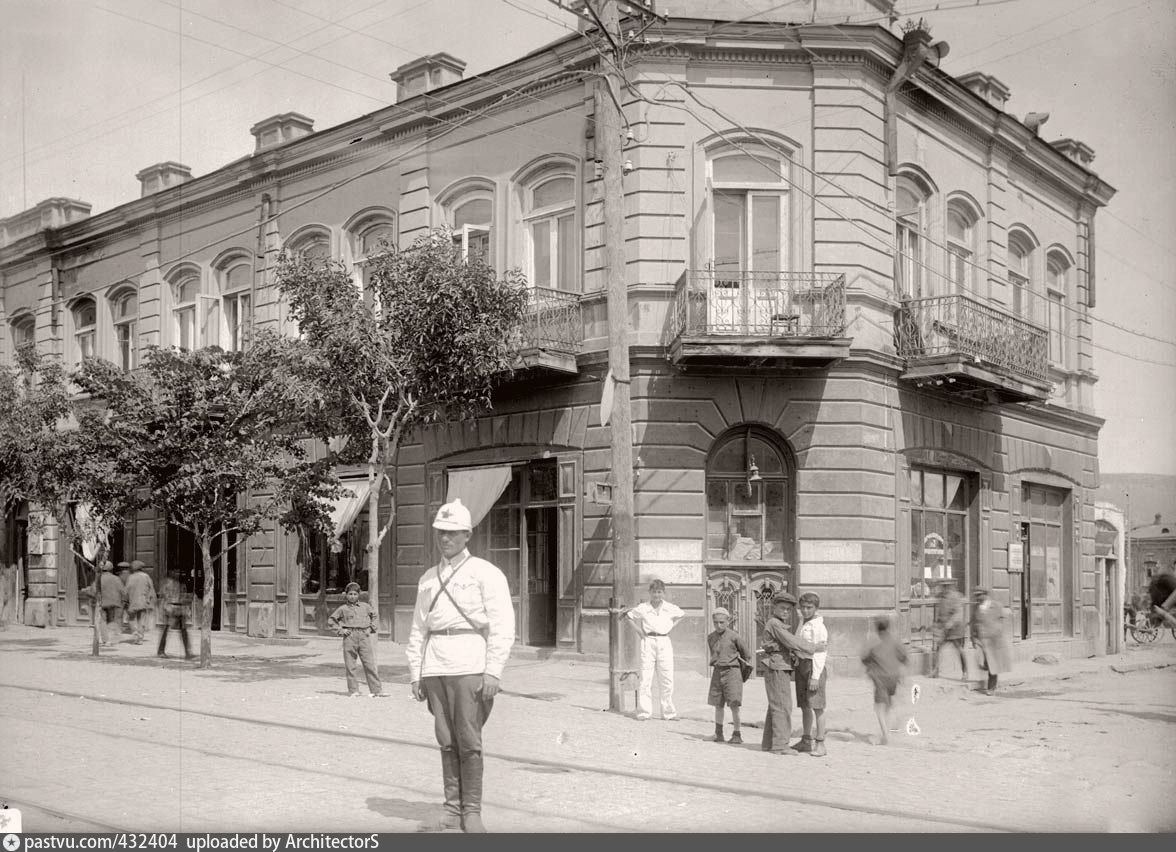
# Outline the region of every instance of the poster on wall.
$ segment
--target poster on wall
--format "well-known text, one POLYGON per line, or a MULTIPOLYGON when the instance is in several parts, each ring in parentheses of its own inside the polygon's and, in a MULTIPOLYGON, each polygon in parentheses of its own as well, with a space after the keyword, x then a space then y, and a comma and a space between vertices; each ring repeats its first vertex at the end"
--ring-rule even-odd
POLYGON ((1007 569, 1009 573, 1024 573, 1024 546, 1022 542, 1010 542, 1008 546, 1008 567, 1007 569))

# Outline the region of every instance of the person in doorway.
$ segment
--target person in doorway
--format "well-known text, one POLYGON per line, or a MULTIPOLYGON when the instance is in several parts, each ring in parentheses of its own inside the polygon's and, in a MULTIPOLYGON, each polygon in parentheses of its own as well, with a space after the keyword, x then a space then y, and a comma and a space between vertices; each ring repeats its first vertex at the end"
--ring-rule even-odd
POLYGON ((744 683, 743 669, 752 665, 752 657, 743 639, 730 626, 730 612, 723 607, 716 607, 712 613, 712 622, 715 629, 706 637, 710 653, 710 664, 713 668, 708 693, 708 704, 714 707, 715 742, 724 743, 724 708, 730 706, 733 728, 729 743, 742 744, 740 716, 744 683))
POLYGON ((102 562, 96 581, 97 585, 97 597, 101 610, 98 617, 99 641, 102 645, 114 644, 120 630, 125 596, 125 588, 118 575, 114 573, 114 564, 108 560, 102 562))
POLYGON ((797 600, 791 593, 781 592, 773 596, 771 616, 764 625, 762 644, 766 656, 764 682, 768 705, 761 741, 761 750, 787 756, 793 756, 801 754, 790 746, 792 701, 792 679, 797 651, 815 652, 816 647, 794 635, 790 629, 797 600))
POLYGON ((482 729, 491 712, 515 635, 515 618, 509 586, 505 575, 492 563, 471 555, 467 548, 473 526, 468 508, 457 499, 440 507, 432 525, 441 561, 424 573, 419 583, 407 650, 413 698, 428 702, 442 759, 444 808, 438 820, 421 826, 426 830, 461 829, 469 834, 486 832, 482 818, 483 760, 482 729))
POLYGON ((360 600, 360 585, 355 582, 349 582, 345 589, 346 602, 338 607, 328 618, 328 624, 335 633, 343 638, 343 653, 348 693, 351 698, 360 696, 358 679, 361 666, 372 697, 384 697, 372 644, 368 636, 377 633, 377 614, 368 602, 360 600))
POLYGON ((684 614, 680 608, 665 599, 665 583, 659 579, 654 579, 649 586, 649 600, 622 612, 641 635, 641 669, 636 720, 649 720, 652 716, 652 688, 654 677, 658 681, 662 719, 675 721, 679 716, 673 703, 674 669, 673 647, 670 638, 671 631, 684 614))
POLYGON ((952 647, 960 663, 963 679, 967 681, 967 663, 964 653, 965 631, 964 601, 953 580, 947 579, 938 582, 934 612, 933 633, 933 649, 931 663, 931 677, 939 678, 940 657, 945 647, 952 647))
POLYGON ((127 608, 133 635, 131 642, 135 644, 142 644, 151 622, 156 600, 154 585, 150 575, 146 570, 146 566, 141 560, 135 560, 130 563, 132 572, 126 583, 127 608))
POLYGON ((891 632, 889 616, 881 615, 874 619, 875 635, 861 657, 862 662, 874 686, 874 706, 881 733, 880 744, 887 745, 893 710, 893 699, 903 675, 908 656, 903 646, 891 632))
POLYGON ((1004 611, 1000 604, 991 598, 986 588, 976 588, 975 593, 976 605, 972 622, 972 640, 980 645, 984 658, 983 665, 987 672, 987 680, 985 690, 988 695, 994 695, 997 687, 998 675, 1011 670, 1011 648, 1004 623, 1004 611))
POLYGON ((826 706, 827 656, 828 632, 819 613, 820 599, 816 593, 806 592, 799 597, 799 609, 803 622, 796 635, 801 642, 814 648, 811 652, 799 648, 796 653, 797 661, 795 677, 796 704, 802 710, 803 738, 794 746, 796 751, 809 753, 813 757, 826 756, 824 711, 826 706))
POLYGON ((156 656, 167 658, 166 647, 169 627, 179 630, 186 658, 190 660, 194 656, 190 650, 187 623, 187 610, 190 599, 183 584, 181 571, 175 570, 169 573, 161 588, 164 604, 165 621, 162 627, 156 656))

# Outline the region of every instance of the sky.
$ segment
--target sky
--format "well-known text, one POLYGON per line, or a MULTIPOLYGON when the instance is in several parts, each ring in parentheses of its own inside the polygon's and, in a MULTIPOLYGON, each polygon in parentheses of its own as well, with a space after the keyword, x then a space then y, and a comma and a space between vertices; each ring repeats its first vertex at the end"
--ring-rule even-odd
MULTIPOLYGON (((576 21, 544 0, 147 0, 0 0, 0 219, 49 197, 65 196, 90 202, 96 214, 140 196, 135 172, 158 161, 179 160, 201 176, 253 151, 249 128, 262 118, 286 111, 301 112, 321 130, 389 104, 396 93, 388 73, 418 56, 443 51, 467 61, 466 76, 493 68, 568 33, 576 21)), ((1105 472, 1176 474, 1176 226, 1176 4, 1170 0, 966 0, 899 0, 898 12, 926 18, 934 37, 951 45, 941 67, 955 76, 975 69, 994 75, 1011 88, 1010 113, 1050 112, 1042 138, 1076 137, 1095 150, 1094 170, 1119 192, 1096 217, 1097 289, 1094 330, 1097 414, 1107 420, 1100 437, 1100 467, 1105 472)), ((732 0, 733 18, 751 14, 756 0, 732 0)))

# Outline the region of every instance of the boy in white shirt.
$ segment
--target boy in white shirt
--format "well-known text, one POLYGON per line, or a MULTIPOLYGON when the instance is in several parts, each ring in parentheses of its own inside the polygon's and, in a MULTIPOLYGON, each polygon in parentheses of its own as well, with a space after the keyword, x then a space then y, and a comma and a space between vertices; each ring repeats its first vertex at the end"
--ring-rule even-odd
POLYGON ((676 720, 678 716, 672 700, 674 671, 673 650, 669 634, 684 613, 679 607, 665 600, 665 583, 659 579, 654 579, 649 585, 650 599, 624 612, 624 616, 631 622, 641 635, 641 660, 642 668, 638 693, 638 710, 636 718, 643 721, 652 718, 652 682, 656 673, 659 685, 662 715, 665 720, 676 720))
POLYGON ((799 596, 799 609, 803 622, 797 633, 797 638, 812 644, 817 649, 811 654, 800 649, 796 653, 798 660, 795 676, 796 704, 802 710, 803 734, 801 741, 793 747, 800 752, 808 752, 810 756, 819 757, 826 755, 824 710, 826 705, 827 651, 828 634, 822 616, 816 614, 820 605, 819 596, 811 591, 799 596))

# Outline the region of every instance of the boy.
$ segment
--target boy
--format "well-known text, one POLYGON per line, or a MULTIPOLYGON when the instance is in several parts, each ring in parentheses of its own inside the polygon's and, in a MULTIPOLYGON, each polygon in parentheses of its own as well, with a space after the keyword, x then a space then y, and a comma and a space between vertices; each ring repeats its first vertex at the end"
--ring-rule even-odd
POLYGON ((346 603, 339 606, 328 618, 328 624, 343 640, 343 652, 348 693, 350 697, 359 697, 358 673, 360 662, 372 697, 383 697, 382 684, 379 677, 372 647, 368 637, 377 631, 376 615, 369 603, 359 601, 360 587, 357 582, 349 582, 345 588, 346 603))
POLYGON ((797 666, 795 676, 796 702, 802 713, 803 733, 801 741, 794 746, 797 751, 809 753, 813 757, 826 756, 824 711, 826 706, 827 652, 828 633, 821 616, 817 614, 820 604, 819 596, 812 592, 806 592, 799 597, 799 609, 803 622, 797 633, 797 638, 813 646, 815 651, 797 650, 797 666))
POLYGON ((713 668, 708 694, 708 704, 714 707, 715 730, 714 743, 725 742, 723 730, 725 705, 731 708, 733 732, 729 740, 730 744, 741 744, 740 716, 743 688, 742 667, 751 664, 751 656, 743 639, 734 631, 729 628, 731 622, 729 611, 722 607, 717 607, 712 614, 712 621, 715 628, 706 638, 710 652, 710 664, 713 668))
POLYGON ((901 644, 890 633, 890 621, 888 616, 882 615, 875 618, 874 625, 877 634, 861 658, 874 685, 874 707, 881 731, 880 745, 887 745, 894 696, 903 673, 903 666, 907 661, 907 655, 901 644))
POLYGON ((672 700, 674 671, 673 649, 669 636, 670 632, 684 613, 679 607, 665 600, 665 583, 660 579, 654 579, 649 586, 649 601, 641 603, 623 613, 641 634, 641 675, 639 684, 637 720, 649 720, 652 715, 652 684, 655 672, 659 682, 662 717, 668 721, 676 720, 678 716, 672 700))
POLYGON ((793 620, 793 609, 797 604, 796 596, 782 591, 773 596, 771 617, 763 626, 761 643, 765 653, 763 678, 768 706, 761 741, 762 750, 785 756, 795 756, 801 753, 790 746, 792 699, 792 683, 795 655, 799 651, 811 653, 817 649, 795 635, 789 630, 793 620))

